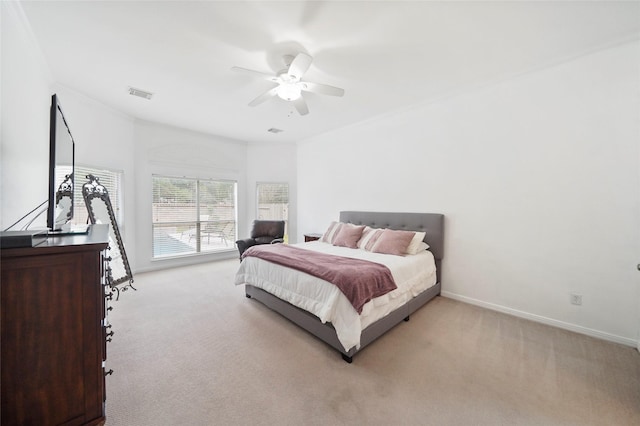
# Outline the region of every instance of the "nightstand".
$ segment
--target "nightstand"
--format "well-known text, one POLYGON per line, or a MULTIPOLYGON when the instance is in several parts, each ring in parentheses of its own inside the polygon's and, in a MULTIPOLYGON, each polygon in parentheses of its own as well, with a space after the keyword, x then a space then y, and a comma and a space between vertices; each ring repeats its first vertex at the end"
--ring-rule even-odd
POLYGON ((304 233, 305 242, 315 241, 320 239, 322 236, 322 234, 314 233, 306 233, 305 235, 304 233))

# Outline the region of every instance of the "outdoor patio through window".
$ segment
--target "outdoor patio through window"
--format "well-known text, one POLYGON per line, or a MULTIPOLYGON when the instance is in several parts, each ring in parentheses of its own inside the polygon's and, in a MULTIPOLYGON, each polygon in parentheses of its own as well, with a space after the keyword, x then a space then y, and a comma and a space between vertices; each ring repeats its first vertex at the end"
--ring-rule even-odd
POLYGON ((266 220, 285 220, 285 234, 284 236, 285 242, 288 242, 288 221, 289 199, 289 187, 288 183, 257 183, 257 219, 266 220))
POLYGON ((236 206, 236 193, 237 185, 236 181, 209 180, 160 176, 152 176, 153 192, 152 218, 153 234, 153 257, 158 258, 200 253, 230 250, 235 249, 237 215, 236 206))

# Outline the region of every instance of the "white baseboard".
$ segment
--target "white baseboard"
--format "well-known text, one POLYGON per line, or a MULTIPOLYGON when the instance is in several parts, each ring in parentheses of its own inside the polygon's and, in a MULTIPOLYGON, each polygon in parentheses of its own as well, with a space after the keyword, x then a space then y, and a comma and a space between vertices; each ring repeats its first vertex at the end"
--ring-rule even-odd
POLYGON ((234 259, 238 259, 238 255, 237 250, 227 250, 227 251, 205 254, 200 253, 196 254, 172 257, 157 259, 152 259, 150 265, 141 267, 135 267, 134 274, 157 271, 161 270, 200 264, 224 260, 234 259))
POLYGON ((593 329, 565 322, 518 310, 468 297, 445 291, 441 291, 441 296, 489 309, 521 318, 556 327, 578 333, 605 340, 636 348, 638 348, 639 342, 633 339, 623 337, 593 329))

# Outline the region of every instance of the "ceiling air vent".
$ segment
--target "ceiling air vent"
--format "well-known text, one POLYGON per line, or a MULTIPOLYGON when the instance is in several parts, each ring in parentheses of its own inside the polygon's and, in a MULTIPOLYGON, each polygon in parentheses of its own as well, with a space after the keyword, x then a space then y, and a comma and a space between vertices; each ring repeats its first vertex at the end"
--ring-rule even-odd
POLYGON ((270 128, 266 131, 276 134, 279 133, 284 131, 284 130, 276 128, 270 128))
POLYGON ((128 90, 130 95, 140 97, 149 100, 152 98, 153 95, 154 94, 143 90, 131 87, 129 87, 128 90))

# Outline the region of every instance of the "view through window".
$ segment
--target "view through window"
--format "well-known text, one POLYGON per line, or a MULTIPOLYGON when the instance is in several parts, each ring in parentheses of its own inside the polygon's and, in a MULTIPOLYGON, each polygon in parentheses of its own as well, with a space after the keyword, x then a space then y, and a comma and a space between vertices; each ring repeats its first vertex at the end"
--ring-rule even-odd
POLYGON ((288 221, 289 199, 289 185, 286 183, 257 183, 257 219, 270 220, 285 220, 285 231, 284 240, 288 243, 288 221))
POLYGON ((153 257, 158 258, 189 254, 229 250, 235 248, 237 213, 236 202, 237 183, 233 181, 196 179, 161 176, 152 176, 153 194, 152 215, 153 238, 153 257))
MULTIPOLYGON (((88 224, 88 214, 82 193, 82 186, 89 181, 86 176, 91 174, 99 178, 99 182, 107 189, 117 222, 122 231, 123 226, 122 191, 122 172, 85 166, 81 166, 76 164, 74 174, 74 214, 71 223, 77 225, 88 224)), ((56 177, 56 181, 63 181, 64 175, 70 173, 70 167, 67 171, 56 169, 56 173, 61 175, 56 177)))

